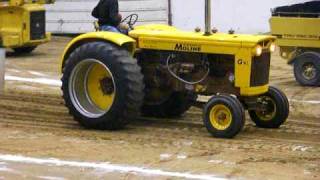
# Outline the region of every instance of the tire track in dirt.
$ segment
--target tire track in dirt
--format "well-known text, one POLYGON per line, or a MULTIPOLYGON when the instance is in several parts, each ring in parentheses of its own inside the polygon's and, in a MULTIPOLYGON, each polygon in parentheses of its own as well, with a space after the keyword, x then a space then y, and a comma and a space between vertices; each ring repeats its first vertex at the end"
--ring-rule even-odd
POLYGON ((42 114, 58 116, 64 115, 65 117, 68 113, 67 112, 67 110, 63 105, 59 106, 48 104, 44 104, 40 102, 38 103, 34 102, 30 102, 13 100, 3 100, 3 98, 0 102, 0 107, 9 111, 20 111, 37 113, 42 114))
POLYGON ((22 101, 36 102, 39 103, 39 102, 44 103, 48 103, 57 105, 64 104, 63 100, 61 97, 54 95, 45 94, 20 92, 18 91, 9 91, 4 95, 0 95, 0 98, 3 99, 15 100, 22 101))
POLYGON ((290 119, 289 122, 290 120, 290 125, 293 126, 298 126, 298 127, 302 126, 306 127, 315 128, 319 130, 320 128, 320 121, 317 119, 302 120, 290 119))
POLYGON ((209 153, 214 149, 226 148, 231 149, 240 149, 254 151, 265 151, 272 152, 287 151, 291 152, 295 151, 310 152, 314 152, 318 154, 320 152, 319 143, 315 143, 302 141, 287 141, 285 142, 281 140, 273 138, 267 138, 261 139, 257 137, 247 136, 240 135, 239 139, 232 140, 214 139, 207 135, 207 136, 184 134, 180 134, 184 132, 176 133, 167 135, 163 135, 164 129, 161 134, 153 129, 149 127, 149 132, 145 131, 145 129, 139 129, 139 131, 143 133, 136 132, 132 132, 132 129, 119 132, 115 132, 116 136, 110 135, 114 132, 94 131, 85 130, 78 126, 54 125, 49 127, 48 124, 44 125, 40 125, 36 123, 18 123, 10 121, 5 122, 5 126, 26 129, 33 129, 35 128, 43 130, 47 132, 50 131, 51 133, 70 137, 71 136, 97 140, 112 140, 116 139, 120 141, 125 141, 146 146, 153 146, 151 142, 158 143, 163 147, 169 148, 173 146, 177 146, 177 140, 186 140, 194 143, 190 146, 194 149, 205 150, 209 153))
MULTIPOLYGON (((302 116, 301 115, 299 116, 296 114, 293 115, 295 116, 290 116, 288 120, 285 125, 296 126, 308 127, 313 128, 317 128, 320 132, 320 121, 318 117, 302 116)), ((183 117, 183 119, 186 119, 197 122, 202 122, 202 115, 203 113, 201 109, 195 108, 191 108, 183 117)), ((250 118, 248 114, 246 114, 246 120, 247 122, 251 122, 250 118)))
MULTIPOLYGON (((305 143, 320 145, 320 142, 316 141, 317 138, 320 138, 319 133, 316 132, 316 130, 311 130, 303 129, 305 130, 283 128, 285 129, 263 129, 257 128, 250 124, 246 125, 242 132, 238 135, 251 139, 259 139, 266 140, 273 139, 280 142, 305 143)), ((207 131, 203 125, 199 123, 196 124, 188 122, 183 122, 183 126, 179 121, 171 122, 162 122, 159 120, 156 122, 151 122, 149 118, 145 118, 143 119, 149 119, 144 121, 147 123, 139 122, 133 123, 137 126, 142 129, 149 134, 150 133, 154 133, 157 131, 161 132, 165 132, 175 136, 176 137, 182 137, 180 138, 194 136, 200 138, 209 136, 207 131)))
POLYGON ((214 147, 225 146, 228 148, 237 148, 257 150, 261 149, 274 151, 281 150, 290 150, 297 144, 302 144, 308 146, 314 146, 310 150, 319 151, 320 143, 314 139, 320 139, 319 132, 320 127, 310 127, 310 124, 293 124, 289 121, 288 125, 283 126, 281 129, 270 130, 257 128, 250 124, 245 127, 242 133, 240 133, 238 138, 230 141, 217 139, 212 138, 208 133, 202 123, 202 113, 200 110, 193 108, 180 120, 165 120, 153 118, 140 118, 140 120, 133 122, 126 130, 117 132, 91 131, 85 130, 81 127, 69 116, 67 111, 59 97, 48 97, 49 100, 45 100, 46 97, 34 97, 29 95, 15 94, 17 95, 2 96, 4 100, 0 102, 0 123, 2 126, 15 127, 26 129, 38 129, 60 134, 66 133, 67 135, 84 137, 86 136, 101 139, 120 139, 135 142, 137 141, 143 144, 157 140, 165 144, 174 142, 178 139, 187 139, 200 147, 208 150, 214 147))
MULTIPOLYGON (((29 97, 25 97, 19 98, 21 97, 16 95, 14 96, 7 96, 3 98, 6 102, 0 104, 2 114, 5 114, 7 110, 8 112, 7 114, 15 115, 13 114, 30 116, 34 120, 37 115, 40 120, 45 118, 52 119, 56 121, 55 117, 60 116, 68 121, 72 121, 72 117, 68 116, 67 109, 63 105, 62 100, 55 97, 56 103, 52 103, 52 101, 43 101, 44 98, 40 97, 32 97, 34 98, 29 97), (11 101, 13 103, 7 103, 11 101)), ((194 108, 185 115, 182 121, 179 121, 179 125, 184 122, 195 121, 199 121, 198 126, 202 126, 201 119, 202 111, 194 108)), ((304 129, 299 126, 290 125, 291 129, 293 128, 304 129)), ((304 121, 300 121, 300 125, 303 124, 304 121)))

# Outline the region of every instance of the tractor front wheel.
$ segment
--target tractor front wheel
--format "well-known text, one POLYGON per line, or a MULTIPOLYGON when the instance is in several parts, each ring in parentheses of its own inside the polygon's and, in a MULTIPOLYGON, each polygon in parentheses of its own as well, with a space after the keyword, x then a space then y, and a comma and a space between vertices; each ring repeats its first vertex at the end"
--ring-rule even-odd
POLYGON ((13 49, 16 54, 26 54, 30 53, 38 47, 36 46, 27 46, 29 47, 25 47, 13 48, 13 49))
POLYGON ((204 110, 204 114, 203 121, 204 119, 204 124, 209 132, 215 137, 222 138, 231 138, 238 134, 242 129, 245 123, 245 112, 243 107, 240 101, 234 97, 221 95, 221 96, 213 96, 205 106, 204 110))
POLYGON ((144 90, 143 76, 136 60, 126 51, 115 45, 102 42, 91 42, 83 45, 73 51, 67 60, 63 70, 62 85, 63 97, 71 115, 82 125, 87 128, 114 130, 123 128, 129 121, 137 116, 143 102, 144 90))
POLYGON ((249 110, 249 114, 251 118, 255 123, 258 127, 265 128, 278 128, 287 120, 289 113, 289 103, 287 98, 284 93, 280 90, 274 87, 270 87, 268 92, 265 94, 258 97, 257 102, 257 109, 255 110, 249 110))

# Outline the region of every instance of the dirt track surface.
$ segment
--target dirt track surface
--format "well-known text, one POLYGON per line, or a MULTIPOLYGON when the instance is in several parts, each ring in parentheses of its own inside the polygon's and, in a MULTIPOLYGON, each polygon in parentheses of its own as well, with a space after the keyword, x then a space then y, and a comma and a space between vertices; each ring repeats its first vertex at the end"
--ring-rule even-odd
MULTIPOLYGON (((5 94, 0 96, 0 154, 20 155, 28 157, 41 158, 58 158, 62 160, 88 162, 108 162, 112 164, 134 166, 173 172, 214 175, 222 178, 255 179, 320 179, 320 88, 308 88, 299 86, 295 81, 292 72, 292 68, 275 54, 272 60, 272 84, 283 89, 290 99, 291 113, 289 120, 280 129, 270 130, 256 128, 248 118, 245 128, 235 139, 229 140, 212 138, 202 124, 202 114, 201 110, 193 108, 180 119, 162 119, 142 118, 132 123, 124 130, 115 132, 86 130, 79 126, 68 114, 61 97, 60 87, 55 84, 50 85, 11 80, 6 81, 5 94)), ((151 179, 143 173, 112 171, 104 171, 100 169, 75 167, 69 168, 64 166, 60 167, 7 161, 0 158, 0 179, 99 179, 151 179)), ((54 38, 51 43, 41 46, 32 55, 16 57, 9 54, 6 63, 7 67, 6 76, 29 78, 45 78, 59 80, 59 58, 69 38, 54 38)), ((180 177, 170 176, 153 175, 150 177, 160 179, 177 179, 180 177)))

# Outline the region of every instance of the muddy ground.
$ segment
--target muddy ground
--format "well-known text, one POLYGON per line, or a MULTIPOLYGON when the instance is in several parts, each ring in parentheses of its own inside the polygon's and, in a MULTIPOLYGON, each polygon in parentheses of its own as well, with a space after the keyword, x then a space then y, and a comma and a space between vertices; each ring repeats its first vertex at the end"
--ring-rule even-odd
POLYGON ((105 162, 122 166, 142 167, 148 169, 159 169, 163 171, 215 176, 224 178, 243 179, 320 179, 320 88, 308 88, 299 86, 295 81, 292 72, 292 67, 288 66, 277 54, 273 54, 271 83, 281 88, 289 96, 291 107, 291 114, 289 120, 280 129, 270 130, 256 128, 248 118, 245 128, 236 138, 229 140, 212 138, 202 124, 202 113, 200 109, 192 109, 179 119, 160 119, 143 118, 131 123, 126 129, 116 132, 86 130, 79 126, 69 115, 62 99, 59 84, 59 58, 69 38, 55 37, 53 41, 36 49, 31 55, 15 57, 10 52, 6 61, 6 80, 5 94, 0 96, 0 179, 177 179, 185 176, 150 174, 144 172, 113 170, 107 170, 91 167, 73 167, 44 164, 31 163, 1 159, 3 155, 20 155, 26 157, 41 158, 45 159, 54 158, 67 161, 88 162, 105 162), (28 82, 24 79, 18 78, 35 78, 40 82, 28 82))

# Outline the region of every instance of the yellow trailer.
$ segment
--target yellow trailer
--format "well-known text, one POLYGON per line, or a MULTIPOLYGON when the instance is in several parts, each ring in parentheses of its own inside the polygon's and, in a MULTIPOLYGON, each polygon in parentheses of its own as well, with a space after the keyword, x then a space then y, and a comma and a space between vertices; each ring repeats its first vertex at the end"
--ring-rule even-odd
POLYGON ((29 53, 34 50, 37 46, 50 40, 51 34, 46 32, 45 27, 45 11, 44 4, 53 3, 55 0, 0 0, 0 47, 11 48, 18 53, 29 53))
MULTIPOLYGON (((300 12, 284 11, 273 11, 273 15, 270 21, 271 31, 273 35, 277 37, 276 43, 280 48, 280 56, 288 60, 288 64, 292 64, 294 67, 294 72, 296 79, 301 85, 310 86, 320 86, 320 9, 318 13, 316 8, 311 12, 307 11, 302 11, 305 4, 302 4, 299 8, 300 12)), ((317 3, 316 1, 311 3, 317 3)))

